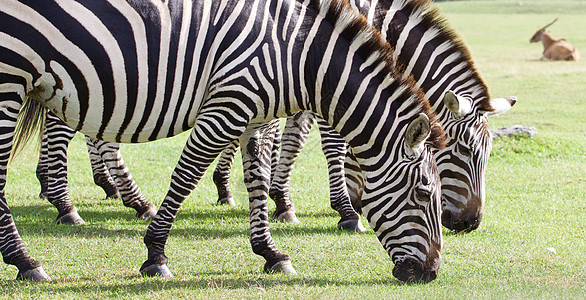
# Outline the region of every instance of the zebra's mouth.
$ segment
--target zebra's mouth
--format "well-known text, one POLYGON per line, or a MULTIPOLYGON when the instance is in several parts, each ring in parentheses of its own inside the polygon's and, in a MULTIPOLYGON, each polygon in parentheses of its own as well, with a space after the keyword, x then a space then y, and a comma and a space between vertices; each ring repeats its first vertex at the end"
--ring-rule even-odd
POLYGON ((393 276, 402 281, 406 283, 427 283, 437 278, 439 267, 439 263, 426 267, 423 262, 420 261, 413 258, 404 258, 406 259, 396 262, 395 266, 393 270, 393 276))
POLYGON ((478 228, 480 224, 482 218, 482 214, 478 214, 476 213, 468 215, 456 214, 449 210, 444 210, 441 215, 441 221, 443 226, 457 233, 464 232, 469 232, 478 228))

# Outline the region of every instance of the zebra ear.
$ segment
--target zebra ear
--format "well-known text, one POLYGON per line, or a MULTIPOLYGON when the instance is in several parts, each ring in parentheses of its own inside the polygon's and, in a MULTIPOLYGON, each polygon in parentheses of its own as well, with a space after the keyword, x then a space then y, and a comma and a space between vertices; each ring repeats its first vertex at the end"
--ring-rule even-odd
POLYGON ((500 98, 491 99, 490 104, 494 109, 493 111, 480 111, 481 114, 486 114, 484 115, 489 116, 501 114, 506 112, 511 109, 512 106, 516 103, 517 99, 517 98, 513 96, 514 97, 500 98))
POLYGON ((419 156, 422 152, 424 148, 424 144, 427 138, 429 137, 431 129, 429 119, 426 114, 420 113, 418 117, 413 120, 408 126, 407 130, 405 134, 405 142, 408 156, 419 156))
POLYGON ((471 101, 461 96, 457 95, 453 91, 449 91, 445 93, 444 99, 444 103, 449 110, 453 112, 455 116, 459 118, 468 114, 472 111, 472 105, 471 101))

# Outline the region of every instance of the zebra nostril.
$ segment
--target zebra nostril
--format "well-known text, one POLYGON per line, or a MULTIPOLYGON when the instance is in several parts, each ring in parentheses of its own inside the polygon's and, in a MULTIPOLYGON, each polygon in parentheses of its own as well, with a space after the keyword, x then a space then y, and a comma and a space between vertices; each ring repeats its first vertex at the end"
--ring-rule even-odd
POLYGON ((472 214, 467 214, 465 215, 461 213, 455 213, 448 210, 443 210, 441 217, 442 225, 447 228, 457 233, 462 232, 469 232, 478 228, 481 222, 483 214, 481 212, 477 212, 472 214))
POLYGON ((463 232, 469 232, 473 230, 477 229, 480 223, 479 218, 478 218, 474 216, 463 220, 459 222, 458 220, 453 223, 453 229, 456 233, 463 232))

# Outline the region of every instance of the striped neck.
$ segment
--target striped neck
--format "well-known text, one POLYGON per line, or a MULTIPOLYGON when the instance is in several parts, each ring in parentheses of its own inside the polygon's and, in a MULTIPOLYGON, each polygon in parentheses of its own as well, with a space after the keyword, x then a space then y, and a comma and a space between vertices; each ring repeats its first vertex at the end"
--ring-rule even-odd
MULTIPOLYGON (((368 149, 369 153, 375 149, 398 148, 386 144, 382 137, 378 139, 371 136, 373 130, 387 134, 401 128, 398 124, 404 125, 420 113, 425 113, 432 119, 429 107, 420 90, 415 87, 413 81, 400 73, 394 68, 392 59, 393 51, 375 30, 366 23, 366 19, 352 10, 344 1, 323 1, 317 4, 314 0, 309 6, 308 15, 315 14, 309 18, 315 20, 308 32, 308 36, 304 44, 300 62, 304 69, 298 73, 305 75, 301 78, 303 90, 301 94, 309 96, 304 99, 304 108, 313 110, 324 118, 339 132, 343 135, 352 147, 358 147, 358 152, 368 149), (360 132, 358 128, 366 128, 368 132, 360 132)), ((395 132, 396 137, 402 137, 402 132, 395 132)), ((400 138, 396 138, 393 142, 397 143, 400 138)))
POLYGON ((412 75, 418 86, 422 88, 433 109, 438 113, 441 121, 446 121, 449 115, 442 101, 446 91, 451 90, 460 95, 472 99, 474 109, 491 112, 490 99, 487 86, 477 70, 467 47, 459 36, 448 25, 446 20, 440 14, 439 9, 428 0, 374 0, 368 1, 352 0, 354 7, 360 10, 376 28, 380 30, 383 37, 395 50, 393 57, 404 74, 412 75), (444 77, 453 79, 440 82, 444 77), (414 43, 409 41, 419 41, 414 43))

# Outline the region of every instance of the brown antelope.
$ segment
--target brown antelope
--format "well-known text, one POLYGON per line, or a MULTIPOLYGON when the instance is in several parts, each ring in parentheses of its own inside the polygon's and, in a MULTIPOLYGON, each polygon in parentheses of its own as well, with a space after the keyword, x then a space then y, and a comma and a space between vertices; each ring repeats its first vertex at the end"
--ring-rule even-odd
POLYGON ((557 17, 556 19, 547 25, 537 31, 530 40, 531 43, 542 41, 544 48, 543 55, 541 60, 568 60, 579 61, 579 53, 577 49, 570 43, 563 39, 555 40, 545 29, 557 21, 557 17))

